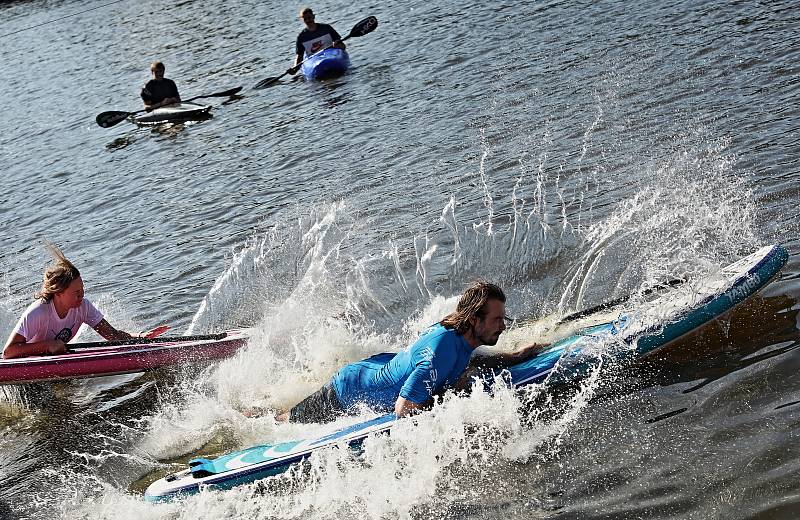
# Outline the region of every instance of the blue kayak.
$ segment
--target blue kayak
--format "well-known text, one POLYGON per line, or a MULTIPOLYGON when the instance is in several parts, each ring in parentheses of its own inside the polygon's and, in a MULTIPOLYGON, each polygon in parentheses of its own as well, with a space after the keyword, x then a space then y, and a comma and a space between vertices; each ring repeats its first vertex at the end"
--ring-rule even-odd
POLYGON ((305 59, 301 66, 301 71, 307 80, 318 80, 338 76, 346 72, 350 65, 349 57, 346 51, 341 49, 331 47, 323 50, 305 59))
MULTIPOLYGON (((723 316, 746 299, 754 295, 775 277, 788 259, 788 252, 778 244, 762 248, 748 256, 682 288, 672 290, 652 301, 638 304, 622 310, 614 320, 582 329, 573 335, 557 341, 534 357, 497 373, 513 387, 535 384, 554 385, 583 377, 603 360, 603 348, 614 343, 624 348, 611 350, 620 361, 640 359, 674 342, 703 325, 723 316)), ((368 436, 389 433, 392 426, 398 419, 392 414, 387 414, 319 436, 280 443, 255 446, 213 459, 197 458, 189 461, 188 467, 152 483, 145 492, 145 500, 153 502, 168 501, 178 496, 198 493, 202 488, 228 489, 282 473, 305 459, 318 450, 345 445, 357 450, 368 436)), ((487 382, 491 382, 494 376, 487 376, 487 382)))

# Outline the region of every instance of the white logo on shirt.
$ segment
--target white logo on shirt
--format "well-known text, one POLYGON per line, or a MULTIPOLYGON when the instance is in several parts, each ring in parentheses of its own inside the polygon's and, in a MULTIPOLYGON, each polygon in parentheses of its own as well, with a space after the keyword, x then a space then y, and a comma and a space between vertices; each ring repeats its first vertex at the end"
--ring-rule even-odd
MULTIPOLYGON (((429 396, 432 396, 435 389, 435 383, 437 380, 438 373, 437 369, 432 367, 429 372, 429 378, 423 381, 428 392, 429 396)), ((426 347, 421 350, 420 354, 424 361, 432 362, 434 355, 433 351, 430 347, 426 347)))
POLYGON ((65 327, 55 336, 55 339, 63 341, 64 343, 68 342, 71 338, 72 336, 72 332, 71 328, 65 327))
POLYGON ((325 47, 332 45, 334 43, 330 34, 326 34, 317 38, 303 42, 303 45, 307 54, 310 55, 315 53, 321 50, 325 47))

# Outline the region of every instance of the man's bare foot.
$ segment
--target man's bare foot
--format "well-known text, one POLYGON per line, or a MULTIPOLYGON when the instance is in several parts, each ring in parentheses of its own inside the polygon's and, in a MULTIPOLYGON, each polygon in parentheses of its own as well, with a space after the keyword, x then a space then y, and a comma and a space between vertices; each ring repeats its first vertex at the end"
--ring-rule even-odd
POLYGON ((267 409, 260 407, 252 407, 241 410, 242 415, 249 418, 256 418, 264 416, 268 411, 267 409))
POLYGON ((278 422, 289 422, 289 412, 277 412, 261 407, 253 407, 242 410, 240 413, 247 418, 257 418, 262 417, 266 415, 271 412, 275 413, 275 420, 278 422))

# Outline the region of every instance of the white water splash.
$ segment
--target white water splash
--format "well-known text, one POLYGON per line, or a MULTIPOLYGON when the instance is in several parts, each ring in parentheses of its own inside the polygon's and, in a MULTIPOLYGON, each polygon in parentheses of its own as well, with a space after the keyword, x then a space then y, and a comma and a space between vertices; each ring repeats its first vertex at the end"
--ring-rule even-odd
MULTIPOLYGON (((498 348, 509 348, 532 341, 549 342, 571 333, 584 322, 558 326, 555 322, 569 308, 624 291, 637 291, 669 275, 701 273, 756 242, 752 228, 754 209, 746 178, 735 175, 724 142, 712 142, 699 134, 677 154, 656 153, 614 172, 603 163, 594 140, 613 112, 606 109, 610 96, 598 96, 583 133, 578 159, 561 159, 548 122, 537 136, 520 137, 530 146, 520 151, 508 201, 498 194, 495 159, 509 163, 507 151, 499 148, 481 127, 476 187, 481 209, 459 207, 463 201, 454 196, 443 206, 440 218, 406 240, 392 236, 383 243, 362 244, 345 204, 340 203, 273 227, 267 234, 254 236, 238 251, 195 315, 190 331, 226 326, 245 316, 256 331, 247 350, 196 377, 163 404, 150 420, 138 448, 158 461, 215 449, 231 450, 253 444, 308 437, 368 416, 345 419, 331 426, 275 424, 273 411, 285 409, 323 384, 340 365, 379 351, 397 351, 452 308, 465 285, 479 277, 500 282, 509 294, 509 308, 522 318, 535 318, 548 309, 556 311, 541 320, 522 323, 504 335, 498 348), (248 420, 238 410, 254 404, 272 410, 262 417, 248 420), (626 175, 632 168, 650 172, 630 182, 626 175), (342 251, 366 251, 354 259, 342 251)), ((469 488, 486 478, 486 468, 506 464, 521 471, 535 472, 534 464, 554 459, 611 367, 594 366, 576 393, 567 399, 552 397, 545 386, 530 386, 521 394, 500 386, 465 397, 449 396, 430 412, 398 424, 391 436, 370 437, 360 458, 344 447, 316 453, 305 466, 265 482, 223 493, 208 491, 170 505, 129 505, 129 497, 110 489, 100 497, 141 518, 376 518, 408 518, 427 505, 450 505, 471 499, 469 488)), ((110 508, 88 506, 87 516, 102 518, 110 508)))

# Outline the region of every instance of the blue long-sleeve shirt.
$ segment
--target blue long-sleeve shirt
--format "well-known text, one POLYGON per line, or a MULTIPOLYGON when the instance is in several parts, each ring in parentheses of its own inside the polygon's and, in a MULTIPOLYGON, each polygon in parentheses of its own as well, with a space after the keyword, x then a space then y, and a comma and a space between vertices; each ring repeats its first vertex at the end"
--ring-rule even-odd
POLYGON ((392 411, 398 396, 417 404, 422 404, 443 388, 453 385, 463 373, 469 362, 473 349, 462 336, 455 331, 436 324, 427 329, 409 348, 396 354, 390 353, 378 354, 362 361, 346 365, 331 380, 343 408, 348 409, 360 402, 365 403, 375 410, 392 411))

